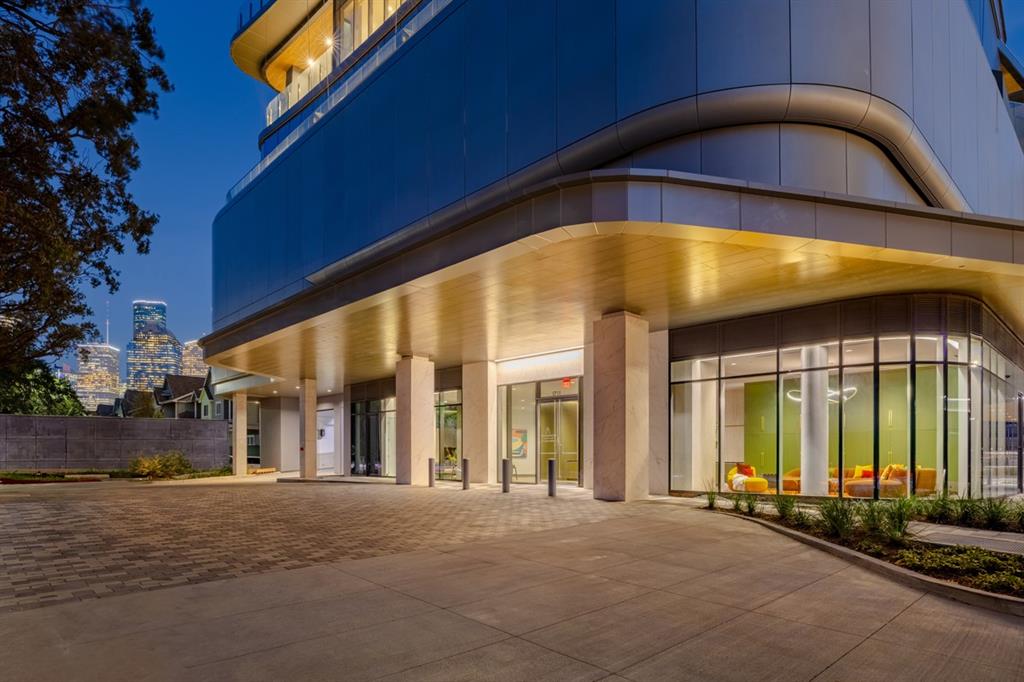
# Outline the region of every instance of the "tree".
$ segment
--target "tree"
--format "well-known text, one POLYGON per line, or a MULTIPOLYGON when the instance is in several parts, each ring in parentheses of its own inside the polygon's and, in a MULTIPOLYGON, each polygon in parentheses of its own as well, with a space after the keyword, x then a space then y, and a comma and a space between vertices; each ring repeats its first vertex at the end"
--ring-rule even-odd
POLYGON ((19 370, 16 374, 0 371, 0 414, 6 413, 13 414, 81 416, 85 414, 85 410, 69 382, 54 375, 46 364, 41 361, 34 361, 29 371, 19 370))
POLYGON ((152 14, 137 0, 0 0, 0 371, 10 375, 33 372, 39 359, 63 356, 75 343, 96 336, 98 329, 84 318, 91 314, 82 291, 85 285, 117 290, 119 273, 107 263, 111 254, 132 246, 140 253, 146 253, 157 216, 138 207, 127 187, 133 172, 139 168, 138 147, 131 130, 139 115, 157 115, 159 93, 171 88, 160 62, 164 56, 151 27, 152 14))

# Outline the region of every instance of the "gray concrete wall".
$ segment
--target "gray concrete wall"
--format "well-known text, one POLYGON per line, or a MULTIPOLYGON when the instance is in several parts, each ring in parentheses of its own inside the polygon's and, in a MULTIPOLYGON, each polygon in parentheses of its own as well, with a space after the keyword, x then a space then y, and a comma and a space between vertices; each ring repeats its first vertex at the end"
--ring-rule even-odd
POLYGON ((197 469, 211 469, 227 465, 230 461, 227 421, 158 419, 0 415, 0 470, 51 469, 126 469, 134 458, 174 450, 182 452, 197 469))

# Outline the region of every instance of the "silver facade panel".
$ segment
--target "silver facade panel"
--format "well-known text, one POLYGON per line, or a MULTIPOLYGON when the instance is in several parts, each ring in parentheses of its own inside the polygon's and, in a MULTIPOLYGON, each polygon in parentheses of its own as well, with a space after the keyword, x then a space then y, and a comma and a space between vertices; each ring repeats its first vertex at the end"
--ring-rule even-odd
POLYGON ((789 53, 790 49, 789 0, 697 0, 697 83, 700 93, 752 85, 788 83, 790 79, 789 53))
POLYGON ((830 127, 793 124, 781 125, 780 152, 781 185, 838 193, 847 193, 847 173, 846 132, 830 127))
POLYGON ((863 0, 790 0, 791 24, 792 82, 836 85, 871 92, 871 60, 869 20, 869 4, 863 0))
POLYGON ((701 151, 701 173, 708 175, 741 179, 775 185, 780 184, 779 125, 775 124, 740 126, 708 131, 702 134, 701 151))
POLYGON ((912 7, 909 1, 870 0, 870 11, 871 92, 877 96, 889 100, 912 116, 917 114, 914 104, 914 55, 913 42, 907 38, 912 35, 912 7))

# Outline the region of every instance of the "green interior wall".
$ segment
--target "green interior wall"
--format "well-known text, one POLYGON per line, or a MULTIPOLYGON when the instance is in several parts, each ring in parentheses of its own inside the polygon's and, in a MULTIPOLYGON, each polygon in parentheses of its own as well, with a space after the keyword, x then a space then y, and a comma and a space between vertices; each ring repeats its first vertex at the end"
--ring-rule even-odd
POLYGON ((775 473, 777 440, 775 381, 760 381, 744 384, 744 461, 753 466, 759 474, 775 473))
MULTIPOLYGON (((880 464, 909 463, 909 422, 908 379, 906 367, 880 370, 879 381, 879 411, 881 422, 879 433, 880 464)), ((775 467, 776 437, 775 415, 776 397, 774 381, 760 381, 745 384, 744 457, 760 471, 773 472, 775 467)), ((845 465, 872 465, 874 442, 873 378, 870 372, 847 375, 846 387, 858 389, 845 403, 844 428, 845 465)), ((795 375, 783 378, 782 440, 783 456, 782 471, 786 472, 800 467, 800 403, 787 397, 788 393, 800 390, 800 377, 795 375)), ((829 467, 838 466, 838 402, 829 402, 829 467)), ((932 411, 929 422, 918 417, 919 439, 925 438, 930 428, 930 457, 935 458, 935 427, 940 416, 932 411)), ((829 388, 838 391, 837 376, 833 373, 829 378, 829 388)), ((933 372, 931 388, 919 386, 919 391, 935 389, 933 372)))

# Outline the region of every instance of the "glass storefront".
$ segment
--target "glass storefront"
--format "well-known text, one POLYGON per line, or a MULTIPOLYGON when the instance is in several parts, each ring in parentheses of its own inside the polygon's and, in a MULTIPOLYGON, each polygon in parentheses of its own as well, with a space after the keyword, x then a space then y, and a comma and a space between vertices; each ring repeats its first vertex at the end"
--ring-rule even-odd
POLYGON ((499 451, 498 473, 500 481, 502 459, 509 458, 512 462, 512 483, 536 483, 547 480, 548 460, 554 460, 557 480, 579 482, 582 468, 580 389, 581 377, 565 377, 553 380, 499 386, 499 451))
POLYGON ((356 401, 352 403, 351 420, 351 474, 357 476, 376 476, 391 477, 395 476, 396 457, 396 424, 395 397, 378 400, 356 401))
POLYGON ((1020 489, 1021 446, 1020 433, 1024 371, 981 336, 933 331, 876 333, 804 343, 678 359, 671 363, 671 427, 670 488, 675 491, 719 491, 880 498, 947 493, 954 495, 984 497, 1014 494, 1020 489))
POLYGON ((438 480, 461 480, 462 440, 463 417, 462 410, 462 390, 457 389, 435 392, 436 442, 435 475, 438 480))

